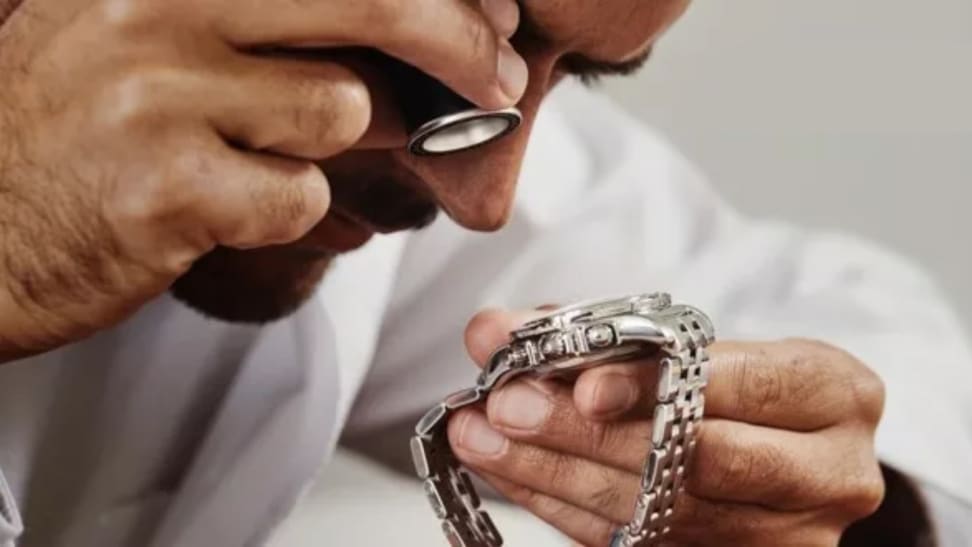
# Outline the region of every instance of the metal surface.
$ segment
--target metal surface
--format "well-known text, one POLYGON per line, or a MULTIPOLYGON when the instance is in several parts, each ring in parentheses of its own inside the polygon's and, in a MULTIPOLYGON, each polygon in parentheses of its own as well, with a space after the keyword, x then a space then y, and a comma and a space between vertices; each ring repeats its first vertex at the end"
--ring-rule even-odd
POLYGON ((407 147, 411 153, 417 155, 440 155, 453 153, 483 145, 501 138, 515 130, 522 123, 522 116, 518 109, 514 108, 492 111, 488 111, 474 108, 439 117, 427 122, 412 133, 407 147))
POLYGON ((582 370, 601 363, 662 352, 650 449, 641 480, 642 492, 634 502, 633 518, 615 532, 610 547, 654 546, 666 535, 694 444, 694 434, 702 418, 709 363, 705 347, 714 340, 714 329, 708 317, 694 307, 672 304, 669 296, 661 293, 581 304, 565 308, 530 323, 512 333, 512 342, 493 353, 473 388, 451 395, 427 413, 418 424, 410 445, 417 474, 424 482, 426 494, 450 544, 455 547, 499 547, 503 540, 486 512, 480 509, 480 501, 467 475, 450 450, 445 428, 451 415, 459 409, 485 400, 492 391, 520 374, 546 375, 575 369, 582 370))

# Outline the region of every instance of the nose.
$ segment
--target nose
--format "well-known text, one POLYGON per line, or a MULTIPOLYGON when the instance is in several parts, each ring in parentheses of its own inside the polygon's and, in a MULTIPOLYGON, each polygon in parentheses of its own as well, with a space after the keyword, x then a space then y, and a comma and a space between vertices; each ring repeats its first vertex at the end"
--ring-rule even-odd
POLYGON ((422 157, 409 157, 404 151, 400 159, 424 180, 429 190, 440 205, 455 222, 468 229, 479 231, 496 231, 508 222, 512 211, 520 169, 540 104, 552 85, 552 55, 525 44, 524 48, 518 48, 530 67, 530 83, 518 106, 523 116, 523 123, 513 134, 478 148, 444 156, 422 157))

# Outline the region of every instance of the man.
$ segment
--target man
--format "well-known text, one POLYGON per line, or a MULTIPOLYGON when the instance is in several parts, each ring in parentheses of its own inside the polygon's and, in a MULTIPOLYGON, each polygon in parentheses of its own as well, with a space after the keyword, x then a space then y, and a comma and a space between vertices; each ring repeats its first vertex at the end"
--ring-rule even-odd
MULTIPOLYGON (((885 537, 850 525, 877 510, 887 487, 889 499, 869 522, 905 522, 890 510, 905 505, 908 530, 890 536, 916 544, 928 528, 917 493, 888 468, 882 478, 874 441, 887 385, 891 399, 879 448, 883 460, 937 488, 960 495, 972 481, 967 465, 972 448, 961 412, 969 399, 969 353, 951 317, 921 277, 894 259, 845 240, 746 222, 732 213, 664 147, 608 107, 568 85, 540 117, 540 104, 562 79, 631 72, 643 62, 658 37, 687 8, 687 0, 412 1, 10 0, 0 5, 0 135, 0 357, 0 466, 8 484, 0 488, 0 541, 28 546, 145 545, 232 546, 262 544, 329 456, 346 421, 348 441, 375 451, 373 432, 413 417, 473 373, 458 363, 460 325, 473 309, 486 303, 519 307, 586 296, 667 289, 713 314, 722 341, 713 348, 705 423, 670 538, 678 545, 794 545, 879 544, 885 537), (409 157, 393 84, 360 48, 377 49, 419 67, 484 109, 518 105, 526 119, 518 134, 476 150, 436 159, 409 157), (464 229, 502 232, 487 239, 438 223, 426 233, 375 238, 371 236, 427 226, 440 209, 464 229), (538 128, 522 178, 520 169, 534 123, 538 128)), ((455 455, 510 499, 584 545, 606 545, 612 530, 630 517, 644 459, 650 383, 639 366, 612 365, 587 372, 572 385, 520 382, 496 393, 485 408, 461 413, 449 425, 455 455)), ((466 348, 477 363, 531 312, 478 314, 466 331, 466 348)))

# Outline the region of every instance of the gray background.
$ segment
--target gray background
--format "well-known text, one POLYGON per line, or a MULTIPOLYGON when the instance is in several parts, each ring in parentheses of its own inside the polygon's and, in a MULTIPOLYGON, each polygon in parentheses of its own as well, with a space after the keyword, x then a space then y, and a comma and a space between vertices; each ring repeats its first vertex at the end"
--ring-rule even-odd
POLYGON ((972 326, 972 219, 969 208, 972 180, 972 0, 817 0, 800 2, 775 0, 698 0, 659 46, 650 65, 636 78, 609 80, 604 87, 638 115, 667 134, 740 209, 755 214, 790 219, 804 224, 843 228, 871 238, 921 261, 953 298, 967 326, 972 326))

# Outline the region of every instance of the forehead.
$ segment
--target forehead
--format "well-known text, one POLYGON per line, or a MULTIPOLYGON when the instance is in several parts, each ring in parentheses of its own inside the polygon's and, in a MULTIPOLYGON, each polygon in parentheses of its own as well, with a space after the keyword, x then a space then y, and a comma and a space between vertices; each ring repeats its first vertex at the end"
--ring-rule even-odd
POLYGON ((523 0, 521 4, 526 15, 546 37, 560 46, 603 60, 625 60, 641 52, 674 22, 686 9, 691 0, 523 0))

